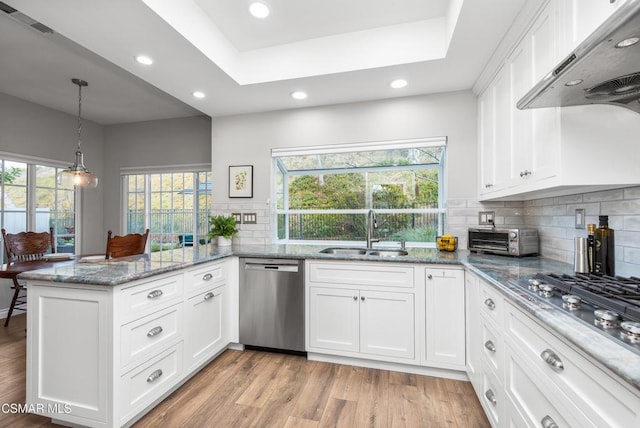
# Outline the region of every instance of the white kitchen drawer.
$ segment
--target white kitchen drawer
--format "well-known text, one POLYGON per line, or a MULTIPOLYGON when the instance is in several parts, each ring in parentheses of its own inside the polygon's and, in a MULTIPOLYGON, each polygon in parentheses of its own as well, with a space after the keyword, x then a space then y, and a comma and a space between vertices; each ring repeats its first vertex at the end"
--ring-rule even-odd
POLYGON ((399 266, 394 263, 362 263, 364 264, 350 262, 346 263, 332 263, 310 262, 308 276, 309 280, 314 283, 334 286, 339 285, 354 286, 352 285, 398 288, 414 288, 414 267, 405 265, 399 266))
POLYGON ((219 262, 217 263, 211 263, 195 268, 189 270, 185 272, 185 288, 188 294, 194 290, 198 290, 203 287, 208 287, 217 286, 225 282, 227 277, 227 264, 223 262, 219 262))
POLYGON ((483 370, 482 377, 482 387, 481 394, 479 398, 487 416, 493 427, 499 427, 503 423, 505 404, 505 398, 503 386, 493 374, 490 370, 483 370))
POLYGON ((120 420, 123 424, 175 385, 182 378, 183 356, 183 343, 179 343, 138 367, 123 375, 120 379, 121 392, 120 399, 120 420))
POLYGON ((531 365, 535 367, 564 393, 584 414, 595 426, 612 426, 619 427, 640 426, 640 397, 624 387, 615 379, 586 358, 576 352, 547 330, 511 304, 506 304, 505 327, 506 340, 513 343, 514 349, 521 350, 521 354, 526 357, 531 365), (552 358, 556 360, 556 365, 561 367, 552 368, 552 358))
POLYGON ((500 293, 489 285, 481 281, 480 284, 480 313, 487 319, 492 320, 499 329, 501 328, 503 323, 504 301, 500 293))
POLYGON ((521 417, 526 421, 526 425, 521 426, 541 427, 550 426, 553 422, 558 427, 584 427, 593 426, 585 418, 578 420, 573 415, 577 410, 573 404, 553 384, 547 383, 533 370, 527 365, 527 360, 517 355, 510 346, 506 343, 506 369, 505 388, 510 400, 508 405, 514 405, 521 417))
POLYGON ((167 345, 180 339, 183 334, 183 304, 180 303, 124 325, 120 327, 120 367, 125 367, 135 361, 158 352, 167 345))
POLYGON ((122 301, 117 303, 120 307, 120 312, 124 318, 133 319, 149 314, 163 306, 170 304, 182 298, 183 294, 183 273, 139 284, 123 289, 120 297, 122 301))
POLYGON ((482 324, 482 353, 485 363, 495 374, 502 383, 504 376, 504 343, 501 336, 498 335, 491 324, 483 319, 482 324))

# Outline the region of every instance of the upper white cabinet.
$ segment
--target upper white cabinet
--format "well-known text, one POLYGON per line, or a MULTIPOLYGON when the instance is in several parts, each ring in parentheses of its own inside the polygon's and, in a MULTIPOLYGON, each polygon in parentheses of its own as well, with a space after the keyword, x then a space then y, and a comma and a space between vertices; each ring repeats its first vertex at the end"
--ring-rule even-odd
POLYGON ((516 109, 517 101, 559 63, 569 52, 571 47, 583 39, 611 14, 623 2, 619 0, 612 4, 607 0, 550 0, 539 10, 500 66, 497 73, 478 99, 480 164, 479 200, 520 200, 571 194, 637 184, 639 180, 635 172, 638 159, 634 136, 640 132, 640 122, 637 114, 620 107, 596 105, 528 109, 523 111, 516 109), (615 165, 599 162, 603 155, 615 153, 615 165))
POLYGON ((562 50, 567 54, 583 41, 621 5, 627 0, 563 0, 560 2, 561 8, 562 30, 561 39, 563 42, 562 50))

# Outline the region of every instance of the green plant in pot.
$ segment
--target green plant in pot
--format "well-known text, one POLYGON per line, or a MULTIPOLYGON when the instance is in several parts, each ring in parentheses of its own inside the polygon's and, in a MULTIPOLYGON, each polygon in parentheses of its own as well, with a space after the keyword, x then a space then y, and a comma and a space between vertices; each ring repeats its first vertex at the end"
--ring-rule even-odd
POLYGON ((218 246, 230 246, 232 237, 236 235, 238 231, 235 218, 231 216, 216 215, 218 216, 209 216, 209 221, 210 229, 208 235, 211 238, 217 238, 218 246))

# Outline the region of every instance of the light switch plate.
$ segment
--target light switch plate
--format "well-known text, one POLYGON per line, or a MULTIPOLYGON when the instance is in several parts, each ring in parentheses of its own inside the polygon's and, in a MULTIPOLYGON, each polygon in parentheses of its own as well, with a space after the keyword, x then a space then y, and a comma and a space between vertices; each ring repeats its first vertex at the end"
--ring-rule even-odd
POLYGON ((585 209, 576 209, 575 212, 575 228, 578 229, 585 229, 585 209))
POLYGON ((243 213, 242 218, 242 222, 245 224, 256 224, 257 222, 257 214, 255 213, 243 213))
POLYGON ((231 217, 232 215, 235 219, 236 224, 240 224, 242 221, 242 214, 240 213, 231 213, 231 217))

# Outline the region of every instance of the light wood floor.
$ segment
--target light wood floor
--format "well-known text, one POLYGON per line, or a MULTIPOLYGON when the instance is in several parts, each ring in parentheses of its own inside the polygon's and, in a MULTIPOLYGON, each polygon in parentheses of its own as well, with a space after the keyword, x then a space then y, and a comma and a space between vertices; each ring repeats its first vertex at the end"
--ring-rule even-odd
MULTIPOLYGON (((298 356, 248 351, 243 352, 228 350, 134 425, 136 428, 159 427, 293 427, 297 428, 320 427, 490 427, 470 383, 438 378, 310 361, 298 356)), ((0 403, 25 403, 25 315, 12 317, 10 327, 0 329, 0 403)), ((8 414, 0 412, 0 427, 53 427, 48 418, 22 414, 8 414)))

